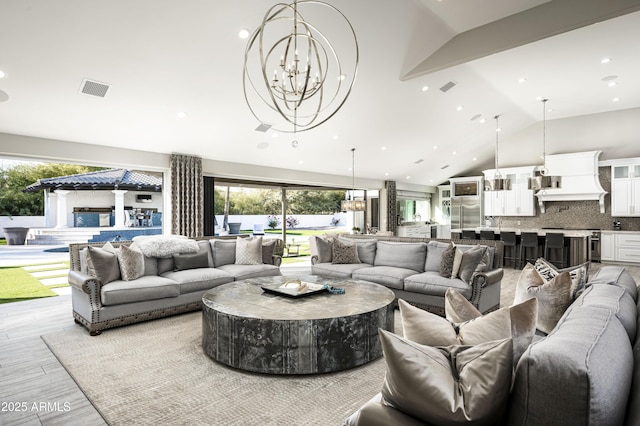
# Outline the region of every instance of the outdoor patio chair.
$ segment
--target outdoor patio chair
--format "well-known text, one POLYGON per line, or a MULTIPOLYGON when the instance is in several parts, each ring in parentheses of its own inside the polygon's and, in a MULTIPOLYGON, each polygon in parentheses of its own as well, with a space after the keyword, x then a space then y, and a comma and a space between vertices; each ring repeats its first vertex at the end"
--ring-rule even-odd
POLYGON ((254 224, 253 227, 253 235, 265 235, 264 230, 264 225, 262 224, 254 224))

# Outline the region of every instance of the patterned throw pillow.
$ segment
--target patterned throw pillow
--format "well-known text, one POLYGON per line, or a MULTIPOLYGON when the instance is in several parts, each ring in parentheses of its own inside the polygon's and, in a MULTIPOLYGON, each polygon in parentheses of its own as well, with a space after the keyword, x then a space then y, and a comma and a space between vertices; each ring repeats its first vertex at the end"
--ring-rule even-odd
POLYGON ((338 239, 333 239, 332 258, 332 264, 348 264, 361 263, 358 256, 357 247, 355 242, 345 242, 338 239))
POLYGON ((456 246, 452 243, 450 243, 449 247, 443 252, 440 264, 440 275, 446 278, 451 278, 453 269, 453 265, 455 258, 456 250, 456 246))
POLYGON ((590 267, 590 263, 586 262, 582 264, 562 269, 555 268, 557 267, 543 258, 538 258, 534 264, 534 268, 543 279, 548 282, 554 278, 562 272, 569 272, 572 283, 571 293, 574 300, 584 288, 587 281, 590 267))
POLYGON ((87 263, 89 275, 96 277, 103 285, 121 278, 116 249, 108 242, 101 248, 90 246, 88 247, 87 256, 87 263))
POLYGON ((262 236, 256 237, 242 238, 238 237, 236 241, 236 257, 235 264, 248 265, 258 265, 262 264, 262 236))
POLYGON ((117 252, 121 276, 123 281, 129 281, 137 279, 144 275, 144 255, 138 248, 134 242, 131 246, 121 245, 117 252))

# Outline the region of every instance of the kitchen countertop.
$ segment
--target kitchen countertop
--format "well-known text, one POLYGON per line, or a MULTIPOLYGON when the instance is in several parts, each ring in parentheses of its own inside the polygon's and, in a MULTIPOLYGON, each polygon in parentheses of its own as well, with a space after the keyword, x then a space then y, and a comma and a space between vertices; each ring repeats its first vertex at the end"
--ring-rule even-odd
MULTIPOLYGON (((479 234, 481 230, 490 230, 497 234, 504 231, 509 232, 516 232, 516 235, 519 235, 523 232, 535 232, 540 236, 544 236, 548 233, 563 233, 565 237, 572 238, 582 238, 591 236, 594 230, 583 230, 561 229, 526 228, 486 227, 478 227, 474 228, 465 228, 466 230, 471 229, 479 234)), ((463 231, 460 229, 451 229, 452 233, 463 231)), ((612 232, 625 232, 623 231, 609 231, 612 232)))
POLYGON ((610 233, 615 234, 619 233, 622 234, 626 233, 633 234, 640 234, 640 231, 619 230, 603 230, 600 232, 605 233, 610 233))

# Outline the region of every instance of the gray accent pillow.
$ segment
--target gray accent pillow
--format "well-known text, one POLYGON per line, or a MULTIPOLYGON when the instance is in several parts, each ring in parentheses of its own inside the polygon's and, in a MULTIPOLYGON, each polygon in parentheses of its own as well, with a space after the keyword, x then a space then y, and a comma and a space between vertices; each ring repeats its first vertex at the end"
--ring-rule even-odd
POLYGON ((358 257, 357 247, 355 243, 351 242, 346 242, 339 239, 334 239, 332 247, 332 264, 357 264, 361 263, 358 257))
POLYGON ((208 260, 208 253, 205 251, 200 251, 196 253, 175 254, 173 255, 174 263, 174 271, 186 270, 188 269, 205 268, 209 267, 208 260))
POLYGON ((511 339, 493 341, 473 346, 456 345, 440 347, 421 345, 402 338, 380 328, 379 333, 387 369, 382 389, 383 404, 394 407, 403 412, 432 425, 455 425, 459 424, 490 425, 504 424, 503 417, 507 406, 512 377, 512 344, 511 339))
POLYGON ((550 280, 545 282, 532 265, 529 262, 523 269, 516 285, 514 304, 520 303, 531 298, 536 298, 538 301, 538 311, 537 328, 541 331, 547 334, 551 332, 573 300, 571 291, 572 287, 572 283, 571 278, 568 272, 563 272, 550 280))
POLYGON ((323 238, 318 236, 315 241, 318 253, 317 252, 318 259, 318 263, 328 263, 332 262, 333 258, 332 251, 333 253, 333 238, 323 238))
POLYGON ((451 278, 453 269, 453 265, 455 258, 456 250, 456 246, 451 242, 449 246, 443 253, 441 259, 439 270, 440 275, 445 278, 451 278))
POLYGON ((361 263, 374 264, 376 252, 377 243, 377 239, 356 239, 340 238, 344 242, 349 242, 354 241, 356 245, 358 253, 358 257, 361 263))
POLYGON ((485 255, 486 251, 486 246, 477 245, 464 252, 463 251, 460 267, 458 273, 458 277, 467 283, 470 283, 474 273, 478 267, 485 255))
POLYGON ((440 272, 440 267, 442 255, 451 244, 438 241, 429 241, 427 245, 427 256, 425 266, 425 272, 431 271, 436 272, 440 272))
POLYGON ((236 244, 235 264, 246 265, 259 265, 263 263, 262 258, 262 236, 255 237, 243 238, 237 237, 236 244))
POLYGON ((116 250, 108 241, 102 248, 88 246, 87 257, 87 263, 89 275, 96 277, 103 285, 121 278, 120 270, 117 257, 116 250))
POLYGON ((213 266, 218 267, 229 264, 235 264, 236 246, 236 240, 218 239, 211 239, 210 242, 212 252, 213 260, 213 266))
POLYGON ((424 268, 426 259, 426 243, 421 242, 417 243, 390 242, 384 241, 378 241, 374 263, 374 266, 390 266, 424 272, 424 268))
POLYGON ((262 262, 265 264, 273 264, 273 259, 272 257, 276 246, 277 240, 272 239, 268 240, 263 240, 262 251, 262 262))
POLYGON ((143 276, 145 269, 145 262, 143 253, 138 249, 135 242, 131 246, 121 245, 117 251, 117 256, 122 280, 127 281, 134 280, 143 276))

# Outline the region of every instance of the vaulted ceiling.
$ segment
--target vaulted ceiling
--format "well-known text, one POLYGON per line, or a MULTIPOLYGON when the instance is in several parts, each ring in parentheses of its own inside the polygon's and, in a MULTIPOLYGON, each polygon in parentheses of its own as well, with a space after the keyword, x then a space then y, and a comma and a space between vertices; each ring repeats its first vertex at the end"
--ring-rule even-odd
MULTIPOLYGON (((342 109, 324 125, 296 136, 300 146, 293 148, 291 134, 254 130, 260 124, 250 113, 242 93, 242 68, 246 41, 237 36, 242 28, 254 30, 272 3, 243 0, 223 2, 216 0, 150 0, 95 2, 85 1, 11 0, 0 3, 0 71, 0 132, 165 153, 179 152, 219 160, 349 176, 352 147, 356 147, 356 175, 361 178, 406 180, 430 186, 494 163, 495 115, 501 115, 502 141, 507 141, 542 120, 540 96, 549 98, 548 121, 640 107, 640 54, 640 0, 619 0, 326 0, 345 14, 355 29, 360 49, 360 65, 353 91, 342 109), (78 93, 84 78, 110 85, 105 98, 78 93), (446 92, 439 89, 451 81, 455 85, 446 92)), ((501 163, 539 164, 538 151, 513 148, 501 156, 501 163)), ((579 140, 562 141, 561 147, 549 138, 548 153, 601 149, 579 140)), ((636 147, 622 147, 615 154, 638 156, 636 147)), ((316 23, 319 28, 333 24, 319 16, 316 23)))

